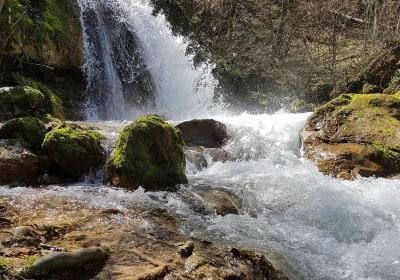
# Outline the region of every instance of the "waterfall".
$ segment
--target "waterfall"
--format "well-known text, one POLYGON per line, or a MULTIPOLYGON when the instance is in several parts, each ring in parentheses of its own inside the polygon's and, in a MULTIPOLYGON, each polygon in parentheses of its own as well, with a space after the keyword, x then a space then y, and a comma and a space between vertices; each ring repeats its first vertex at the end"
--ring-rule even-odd
POLYGON ((85 63, 83 68, 87 79, 87 93, 86 112, 89 119, 131 119, 135 116, 145 113, 152 112, 160 114, 168 118, 185 118, 205 116, 214 110, 220 110, 222 106, 217 106, 214 97, 214 89, 218 85, 212 74, 212 66, 207 63, 194 67, 192 56, 186 54, 187 43, 184 38, 173 35, 169 27, 164 15, 152 16, 153 7, 146 1, 140 0, 79 0, 82 14, 81 18, 84 34, 84 47, 85 63))

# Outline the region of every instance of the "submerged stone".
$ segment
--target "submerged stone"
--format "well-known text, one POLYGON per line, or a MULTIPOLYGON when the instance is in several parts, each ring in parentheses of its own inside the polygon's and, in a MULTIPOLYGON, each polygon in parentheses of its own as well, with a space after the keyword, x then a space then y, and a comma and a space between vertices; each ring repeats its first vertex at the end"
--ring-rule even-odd
POLYGON ((101 144, 103 137, 99 132, 90 130, 85 130, 76 125, 62 124, 57 126, 48 133, 47 133, 43 142, 43 152, 49 157, 51 174, 68 179, 77 180, 81 178, 85 175, 99 167, 104 162, 105 152, 101 144))
POLYGON ((379 94, 344 94, 321 107, 309 118, 302 133, 306 157, 317 163, 319 169, 323 172, 340 178, 351 179, 358 175, 365 176, 379 176, 388 177, 400 173, 400 99, 393 95, 379 94))
POLYGON ((116 143, 115 149, 112 155, 107 161, 106 172, 107 179, 115 186, 131 189, 135 189, 141 186, 147 189, 159 189, 172 188, 177 184, 186 183, 187 179, 185 173, 185 161, 183 148, 184 144, 180 130, 174 128, 157 115, 149 115, 141 117, 134 122, 123 129, 116 143))

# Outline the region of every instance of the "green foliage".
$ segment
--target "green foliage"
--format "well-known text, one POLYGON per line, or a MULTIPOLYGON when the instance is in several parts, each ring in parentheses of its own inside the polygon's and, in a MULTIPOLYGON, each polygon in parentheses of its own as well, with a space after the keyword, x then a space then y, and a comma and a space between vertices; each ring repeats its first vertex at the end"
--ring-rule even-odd
POLYGON ((151 188, 173 187, 176 183, 184 183, 188 181, 184 172, 185 168, 185 162, 183 148, 184 145, 181 132, 165 122, 162 118, 156 115, 150 115, 141 117, 131 124, 124 128, 117 141, 115 149, 109 164, 122 178, 121 184, 125 187, 137 188, 139 186, 151 188))
POLYGON ((22 1, 18 0, 7 0, 7 8, 0 16, 0 21, 3 23, 8 25, 9 18, 11 18, 12 23, 15 23, 17 29, 13 36, 26 36, 28 37, 37 34, 29 34, 28 31, 35 32, 49 33, 53 34, 58 33, 64 33, 66 29, 66 22, 64 17, 65 9, 63 1, 55 0, 22 1), (18 33, 25 30, 26 34, 18 33))
POLYGON ((28 143, 33 150, 37 150, 41 149, 41 147, 44 137, 46 133, 46 128, 42 121, 36 118, 32 117, 25 117, 21 118, 18 118, 7 121, 0 129, 0 139, 22 139, 28 143))

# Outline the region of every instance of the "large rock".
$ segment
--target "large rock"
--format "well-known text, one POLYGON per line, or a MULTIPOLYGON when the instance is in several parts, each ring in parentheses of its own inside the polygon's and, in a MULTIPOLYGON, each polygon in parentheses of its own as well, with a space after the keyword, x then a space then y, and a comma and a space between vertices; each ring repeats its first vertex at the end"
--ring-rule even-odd
POLYGON ((177 126, 182 132, 183 138, 186 145, 198 146, 202 146, 210 148, 217 148, 224 144, 228 137, 227 130, 226 126, 222 123, 211 119, 203 119, 199 120, 194 120, 188 121, 181 123, 177 126))
POLYGON ((20 139, 26 141, 32 149, 37 150, 41 150, 42 143, 46 133, 46 128, 42 121, 36 118, 30 117, 24 117, 22 118, 18 118, 7 121, 4 125, 0 127, 0 139, 20 139))
POLYGON ((48 156, 50 163, 50 172, 54 175, 69 179, 76 180, 81 178, 85 175, 99 167, 104 162, 105 152, 101 144, 103 137, 100 133, 92 130, 84 130, 76 125, 63 124, 56 127, 46 134, 43 144, 43 151, 48 156))
POLYGON ((92 247, 88 248, 84 248, 69 252, 55 252, 43 257, 38 260, 24 273, 26 277, 37 279, 55 279, 53 280, 61 279, 92 279, 101 269, 109 257, 109 253, 107 249, 102 247, 92 247))
POLYGON ((400 173, 400 99, 395 96, 380 94, 344 94, 319 108, 308 120, 302 133, 306 157, 316 163, 322 172, 346 179, 352 179, 358 175, 365 176, 380 176, 387 177, 400 173))
POLYGON ((42 161, 40 157, 30 151, 25 143, 14 140, 0 140, 0 184, 27 184, 36 183, 41 173, 42 167, 42 161))
POLYGON ((147 189, 162 189, 174 187, 177 184, 186 183, 187 179, 185 173, 185 161, 183 147, 184 143, 182 137, 181 132, 165 122, 162 118, 156 115, 150 115, 141 117, 134 122, 123 129, 116 143, 115 149, 106 166, 106 178, 115 186, 131 189, 135 189, 141 186, 147 189))

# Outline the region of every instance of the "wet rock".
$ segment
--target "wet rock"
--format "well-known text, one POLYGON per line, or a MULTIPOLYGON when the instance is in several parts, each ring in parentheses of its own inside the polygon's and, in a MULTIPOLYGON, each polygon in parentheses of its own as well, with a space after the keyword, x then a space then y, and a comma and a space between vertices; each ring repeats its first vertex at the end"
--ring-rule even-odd
POLYGON ((4 123, 4 125, 0 127, 0 139, 18 139, 23 140, 34 150, 40 150, 42 145, 43 140, 46 133, 46 128, 42 121, 37 118, 29 117, 23 117, 10 120, 4 123))
POLYGON ((40 244, 41 242, 41 237, 39 233, 34 230, 35 229, 30 226, 22 226, 15 228, 13 234, 13 240, 14 246, 19 246, 23 245, 28 246, 36 246, 40 244))
POLYGON ((195 247, 195 246, 194 242, 190 241, 186 242, 180 246, 179 245, 179 250, 178 252, 181 257, 186 258, 192 255, 193 251, 195 247))
POLYGON ((26 143, 15 140, 0 140, 0 184, 29 184, 36 183, 42 171, 43 165, 42 159, 28 148, 26 143))
POLYGON ((321 107, 309 118, 302 133, 305 155, 309 159, 316 163, 321 171, 339 178, 352 179, 358 175, 365 176, 376 176, 389 177, 400 173, 400 134, 400 99, 392 95, 378 94, 347 94, 342 95, 321 107))
POLYGON ((185 144, 191 146, 203 146, 209 148, 217 148, 224 144, 228 138, 227 130, 226 126, 222 123, 211 119, 202 119, 200 120, 193 120, 181 123, 175 127, 179 128, 181 130, 185 144))
POLYGON ((141 117, 131 124, 124 128, 117 141, 114 152, 107 162, 106 169, 106 178, 115 186, 131 189, 135 189, 141 186, 147 189, 156 189, 161 190, 173 188, 177 184, 186 183, 187 179, 184 172, 185 168, 185 162, 183 148, 183 141, 180 131, 165 122, 161 117, 154 115, 150 115, 141 117))
POLYGON ((197 191, 196 193, 200 195, 215 211, 217 215, 226 216, 224 215, 233 214, 239 214, 239 212, 237 208, 237 203, 233 197, 227 193, 223 191, 217 190, 203 190, 201 191, 197 191))
POLYGON ((36 279, 48 279, 50 275, 55 279, 89 279, 88 275, 95 276, 104 265, 109 256, 109 250, 103 247, 93 247, 80 249, 70 252, 59 252, 50 254, 41 258, 33 263, 32 267, 25 273, 27 277, 32 277, 36 279), (75 276, 77 278, 70 278, 75 276))
POLYGON ((47 133, 43 142, 43 151, 48 156, 50 163, 49 169, 51 174, 67 179, 78 180, 91 171, 95 171, 104 161, 105 156, 105 152, 101 144, 101 142, 104 136, 97 131, 85 130, 76 125, 65 124, 61 124, 47 133))
POLYGON ((201 170, 208 167, 207 157, 210 157, 213 162, 221 162, 234 161, 235 159, 230 153, 226 151, 222 148, 210 148, 190 146, 185 146, 185 156, 186 160, 195 165, 198 170, 201 170))
POLYGON ((201 170, 208 167, 207 159, 205 157, 204 153, 204 149, 201 147, 189 147, 185 146, 184 151, 186 160, 191 163, 195 165, 195 167, 199 170, 201 170))

